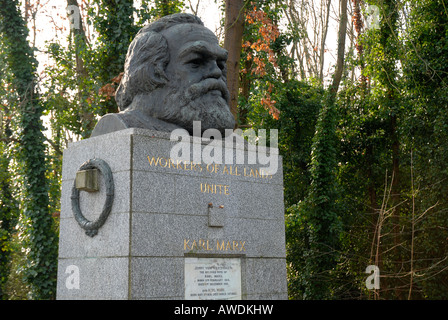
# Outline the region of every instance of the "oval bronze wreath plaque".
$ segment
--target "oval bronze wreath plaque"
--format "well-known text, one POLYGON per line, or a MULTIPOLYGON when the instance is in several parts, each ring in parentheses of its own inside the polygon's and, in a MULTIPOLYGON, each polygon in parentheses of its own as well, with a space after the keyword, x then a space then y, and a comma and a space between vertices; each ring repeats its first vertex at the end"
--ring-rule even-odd
POLYGON ((98 169, 104 177, 106 192, 106 199, 101 213, 97 220, 91 221, 85 218, 81 211, 79 202, 80 192, 76 187, 76 179, 72 188, 71 203, 73 213, 76 220, 82 229, 86 230, 86 234, 91 237, 97 236, 98 230, 106 221, 112 208, 114 197, 114 185, 113 176, 110 167, 104 160, 98 159, 91 159, 82 164, 78 171, 93 169, 98 169))

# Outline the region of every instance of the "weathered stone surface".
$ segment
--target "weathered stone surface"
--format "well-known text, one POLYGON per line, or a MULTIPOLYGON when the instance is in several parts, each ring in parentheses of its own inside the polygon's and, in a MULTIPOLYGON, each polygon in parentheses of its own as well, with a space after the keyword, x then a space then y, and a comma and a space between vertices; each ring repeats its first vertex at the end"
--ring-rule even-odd
MULTIPOLYGON (((169 165, 170 151, 175 142, 169 140, 169 135, 149 130, 132 128, 73 143, 64 153, 63 168, 58 286, 57 299, 184 299, 184 260, 186 256, 211 257, 240 257, 241 263, 243 298, 258 299, 287 299, 286 278, 284 212, 283 202, 282 167, 270 178, 239 175, 229 171, 223 173, 224 163, 207 171, 207 164, 201 163, 202 170, 193 170, 191 166, 169 165), (84 162, 93 158, 103 159, 111 167, 115 184, 115 197, 111 213, 95 237, 89 237, 73 218, 70 196, 77 170, 84 162), (68 276, 65 272, 68 265, 77 265, 80 271, 80 289, 68 289, 65 282, 68 276), (220 221, 221 227, 209 226, 209 202, 218 210, 225 210, 225 219, 220 221), (214 189, 201 189, 201 184, 222 185, 214 189), (155 165, 149 162, 152 157, 167 159, 155 165)), ((88 220, 97 219, 104 203, 104 182, 99 174, 99 192, 80 192, 81 211, 88 220)), ((257 168, 256 164, 251 165, 239 164, 238 168, 257 168)), ((203 150, 210 141, 205 140, 199 145, 203 150)))
POLYGON ((57 299, 62 300, 125 300, 129 298, 128 282, 129 274, 129 259, 125 257, 84 257, 86 258, 66 259, 59 259, 58 274, 58 286, 57 299), (70 281, 70 275, 66 271, 71 266, 76 266, 79 271, 79 289, 76 288, 68 289, 66 285, 66 281, 70 281))
POLYGON ((136 257, 131 259, 131 293, 132 299, 173 299, 180 300, 184 299, 184 287, 183 278, 184 258, 178 257, 136 257))
MULTIPOLYGON (((239 268, 230 274, 242 279, 229 279, 238 293, 226 292, 226 283, 216 272, 216 293, 255 299, 283 299, 287 298, 286 277, 282 162, 277 149, 258 150, 233 132, 235 120, 228 107, 229 94, 226 84, 226 68, 227 52, 219 46, 217 37, 201 23, 200 18, 187 14, 177 14, 161 18, 140 30, 129 48, 120 85, 116 93, 116 100, 121 112, 107 115, 100 119, 90 138, 70 145, 64 152, 63 162, 57 299, 184 299, 186 282, 195 293, 201 290, 199 283, 186 281, 185 259, 200 260, 203 266, 219 267, 210 261, 231 261, 239 268), (97 179, 77 171, 92 167, 102 167, 97 179), (169 132, 176 133, 188 131, 191 136, 179 135, 171 141, 169 132), (181 161, 176 157, 181 154, 185 157, 181 161), (202 138, 203 133, 213 140, 202 138)), ((221 271, 225 270, 226 262, 222 262, 221 271)))
POLYGON ((213 206, 211 202, 208 207, 208 226, 211 227, 216 227, 220 228, 223 227, 226 221, 226 211, 224 205, 214 206, 213 206))
POLYGON ((170 132, 178 128, 183 128, 193 134, 193 121, 201 121, 203 130, 212 128, 223 132, 234 128, 235 120, 228 106, 229 94, 226 83, 226 69, 227 51, 220 47, 217 38, 212 31, 206 28, 198 17, 190 14, 181 13, 163 17, 141 29, 132 42, 128 50, 122 79, 115 96, 120 112, 115 114, 108 114, 102 117, 92 133, 92 137, 129 128, 142 128, 170 132))

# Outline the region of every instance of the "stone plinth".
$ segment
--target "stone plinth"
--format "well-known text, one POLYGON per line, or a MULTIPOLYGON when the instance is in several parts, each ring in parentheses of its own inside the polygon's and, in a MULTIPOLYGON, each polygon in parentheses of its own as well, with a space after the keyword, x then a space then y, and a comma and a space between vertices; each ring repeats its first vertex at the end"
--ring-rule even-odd
MULTIPOLYGON (((134 128, 95 137, 71 144, 64 152, 63 167, 57 299, 183 299, 187 298, 208 299, 287 299, 283 189, 281 158, 278 158, 278 171, 272 175, 264 175, 259 164, 205 164, 170 160, 170 149, 178 143, 170 140, 170 134, 134 128), (85 161, 96 158, 104 160, 113 172, 114 196, 111 211, 103 225, 93 237, 86 234, 74 217, 71 198, 77 171, 85 161)), ((98 192, 79 191, 79 203, 82 214, 88 221, 95 221, 100 216, 106 199, 104 174, 98 173, 98 192)), ((245 149, 242 144, 231 149, 227 148, 225 152, 245 149)), ((194 146, 204 149, 209 141, 203 141, 194 146)), ((252 151, 244 150, 245 156, 252 151)))

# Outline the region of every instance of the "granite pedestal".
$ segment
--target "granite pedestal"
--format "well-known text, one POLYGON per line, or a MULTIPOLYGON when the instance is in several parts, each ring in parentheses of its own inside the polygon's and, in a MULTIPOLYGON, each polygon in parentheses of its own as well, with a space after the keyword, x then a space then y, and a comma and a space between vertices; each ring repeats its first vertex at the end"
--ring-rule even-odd
MULTIPOLYGON (((265 175, 258 164, 204 164, 170 159, 170 151, 177 142, 170 140, 170 134, 142 129, 132 128, 72 143, 64 152, 63 166, 57 299, 287 299, 283 189, 281 158, 278 158, 278 169, 275 174, 265 175), (114 192, 110 214, 94 236, 87 234, 74 217, 72 207, 74 182, 80 166, 89 159, 101 159, 109 165, 113 176, 114 192)), ((95 221, 101 215, 106 199, 104 175, 99 172, 98 191, 79 191, 79 207, 86 220, 95 221)), ((192 140, 190 145, 204 149, 210 140, 196 142, 192 140)), ((245 149, 243 144, 224 151, 235 151, 245 149)), ((246 156, 252 151, 242 150, 246 156)))

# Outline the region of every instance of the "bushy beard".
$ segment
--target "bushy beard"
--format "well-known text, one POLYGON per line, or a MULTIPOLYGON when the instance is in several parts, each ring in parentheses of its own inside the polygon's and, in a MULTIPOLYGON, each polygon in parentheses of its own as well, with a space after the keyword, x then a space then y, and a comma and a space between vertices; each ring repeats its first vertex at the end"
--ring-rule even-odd
POLYGON ((185 129, 192 135, 193 133, 193 121, 201 121, 201 134, 208 129, 216 129, 225 135, 225 129, 233 129, 235 124, 235 120, 228 106, 229 93, 224 81, 215 79, 206 79, 187 88, 170 84, 169 92, 166 96, 157 116, 159 119, 176 124, 185 129))

